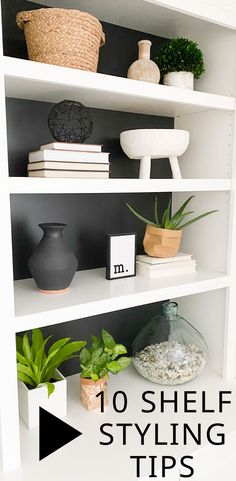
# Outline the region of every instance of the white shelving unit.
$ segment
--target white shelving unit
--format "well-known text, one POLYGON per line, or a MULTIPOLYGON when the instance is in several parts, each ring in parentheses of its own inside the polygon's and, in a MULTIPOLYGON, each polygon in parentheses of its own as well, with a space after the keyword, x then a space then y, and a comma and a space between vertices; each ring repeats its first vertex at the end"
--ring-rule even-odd
MULTIPOLYGON (((0 279, 3 337, 0 353, 1 380, 3 388, 1 392, 1 428, 3 469, 7 471, 20 466, 20 436, 15 358, 15 332, 39 326, 50 325, 84 317, 146 304, 169 298, 178 298, 182 313, 204 332, 210 349, 210 370, 197 380, 197 390, 215 382, 223 388, 227 380, 233 381, 236 371, 236 309, 234 300, 236 280, 236 256, 235 252, 236 234, 235 161, 236 131, 235 127, 236 65, 235 59, 236 35, 236 7, 228 0, 219 16, 220 0, 183 2, 179 0, 119 0, 115 2, 84 0, 44 0, 46 5, 79 8, 92 12, 104 21, 168 37, 179 35, 194 38, 205 52, 206 74, 196 84, 196 91, 187 91, 120 78, 4 57, 1 44, 0 97, 1 137, 0 148, 0 177, 2 181, 0 195, 2 228, 0 257, 2 274, 0 279), (176 207, 190 191, 196 194, 193 204, 195 212, 216 208, 220 212, 185 231, 182 249, 193 253, 201 266, 196 274, 163 281, 148 281, 139 277, 111 282, 104 280, 104 270, 81 271, 75 278, 68 295, 44 298, 34 287, 32 280, 17 281, 13 286, 10 194, 105 193, 136 192, 172 192, 176 207), (5 103, 5 96, 42 101, 57 102, 65 98, 78 99, 91 107, 175 117, 175 126, 189 130, 191 140, 189 149, 180 161, 184 179, 154 179, 150 180, 128 179, 113 179, 106 181, 13 178, 8 178, 7 133, 5 103)), ((2 475, 5 481, 38 480, 45 476, 54 459, 59 460, 60 454, 42 462, 37 479, 38 465, 35 460, 37 430, 30 433, 21 428, 23 467, 13 474, 2 475)), ((72 459, 76 443, 64 448, 63 464, 72 459)), ((135 374, 123 378, 128 387, 133 381, 135 374)), ((76 419, 76 409, 72 405, 70 417, 76 419)), ((77 473, 71 471, 69 479, 77 479, 77 473)), ((105 419, 110 419, 109 411, 105 419)))

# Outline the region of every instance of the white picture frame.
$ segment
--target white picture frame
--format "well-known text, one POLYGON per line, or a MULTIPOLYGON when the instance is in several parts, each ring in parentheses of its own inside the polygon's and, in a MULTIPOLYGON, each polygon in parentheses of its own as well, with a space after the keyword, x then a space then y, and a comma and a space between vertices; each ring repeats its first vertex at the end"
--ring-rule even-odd
POLYGON ((107 255, 106 278, 109 280, 111 280, 136 276, 136 251, 137 237, 136 233, 127 233, 125 234, 119 234, 107 235, 107 255))

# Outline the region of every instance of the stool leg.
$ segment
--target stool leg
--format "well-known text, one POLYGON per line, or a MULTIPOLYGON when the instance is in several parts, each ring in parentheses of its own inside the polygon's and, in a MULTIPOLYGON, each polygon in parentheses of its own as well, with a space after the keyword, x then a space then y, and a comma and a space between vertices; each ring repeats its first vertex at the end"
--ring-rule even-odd
POLYGON ((142 179, 150 179, 151 169, 151 157, 149 156, 143 156, 140 161, 140 165, 139 178, 142 179))
POLYGON ((178 158, 175 156, 170 156, 169 159, 172 172, 173 176, 173 178, 177 179, 181 179, 182 177, 179 165, 178 158))

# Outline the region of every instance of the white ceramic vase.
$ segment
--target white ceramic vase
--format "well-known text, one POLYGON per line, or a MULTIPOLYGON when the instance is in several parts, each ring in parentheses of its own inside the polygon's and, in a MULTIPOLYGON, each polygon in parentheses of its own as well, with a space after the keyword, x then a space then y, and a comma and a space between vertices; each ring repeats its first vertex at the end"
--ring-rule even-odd
POLYGON ((186 89, 193 90, 194 88, 194 77, 193 73, 184 71, 181 71, 177 72, 168 72, 170 73, 164 75, 163 84, 169 86, 186 89))
POLYGON ((63 375, 58 370, 57 373, 60 376, 61 380, 54 382, 55 390, 48 398, 48 391, 46 387, 41 387, 30 389, 21 381, 18 381, 19 407, 20 415, 29 430, 39 425, 39 407, 43 407, 43 408, 59 418, 64 418, 67 414, 67 382, 63 375))

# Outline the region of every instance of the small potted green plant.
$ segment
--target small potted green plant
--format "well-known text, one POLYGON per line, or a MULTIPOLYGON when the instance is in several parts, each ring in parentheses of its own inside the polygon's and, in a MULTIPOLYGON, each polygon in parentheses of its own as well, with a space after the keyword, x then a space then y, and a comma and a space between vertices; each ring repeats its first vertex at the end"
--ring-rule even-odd
POLYGON ((189 39, 179 37, 170 40, 161 47, 155 60, 159 67, 164 85, 189 89, 194 89, 194 78, 199 79, 205 70, 203 56, 202 52, 197 43, 189 39))
POLYGON ((137 212, 128 204, 126 204, 129 209, 138 219, 147 224, 143 243, 145 252, 150 256, 163 258, 175 256, 179 250, 182 234, 182 230, 201 219, 217 211, 215 210, 209 211, 187 221, 186 222, 186 217, 195 212, 191 211, 186 212, 185 209, 194 196, 190 196, 172 216, 171 211, 171 199, 168 205, 164 212, 161 220, 159 222, 157 199, 156 197, 154 208, 154 220, 152 221, 144 217, 137 212))
POLYGON ((117 374, 124 370, 129 366, 131 359, 123 355, 127 354, 127 350, 125 346, 121 344, 117 344, 112 336, 103 328, 100 337, 91 336, 91 344, 89 349, 83 348, 80 354, 80 365, 82 369, 80 379, 80 388, 81 400, 84 407, 89 410, 93 410, 99 408, 101 401, 97 395, 102 391, 104 391, 104 398, 105 406, 108 402, 107 393, 107 384, 109 373, 117 374))
POLYGON ((67 387, 66 380, 62 374, 58 371, 58 367, 64 362, 78 355, 78 352, 86 345, 86 341, 78 341, 70 342, 70 338, 62 338, 53 343, 46 352, 46 345, 52 335, 44 339, 41 329, 32 329, 31 343, 26 332, 23 337, 17 336, 16 341, 17 370, 18 378, 19 406, 20 414, 28 428, 37 427, 39 420, 39 406, 44 407, 54 414, 59 417, 65 417, 67 410, 67 387))

